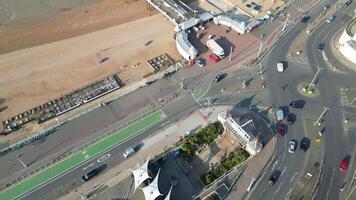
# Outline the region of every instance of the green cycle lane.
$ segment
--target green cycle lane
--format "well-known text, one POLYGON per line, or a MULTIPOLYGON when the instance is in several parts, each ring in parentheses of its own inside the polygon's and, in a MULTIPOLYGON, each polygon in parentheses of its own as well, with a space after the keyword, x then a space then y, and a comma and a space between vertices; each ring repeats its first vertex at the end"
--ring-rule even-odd
POLYGON ((209 90, 210 86, 210 83, 206 84, 205 84, 197 90, 193 91, 192 95, 194 99, 198 100, 206 95, 209 90))
POLYGON ((60 176, 76 167, 89 159, 94 157, 100 154, 113 147, 124 140, 130 137, 138 134, 145 129, 157 123, 166 117, 163 111, 159 110, 134 123, 122 130, 106 138, 101 140, 93 145, 86 148, 81 152, 76 153, 64 160, 34 175, 15 185, 8 188, 0 193, 0 199, 8 200, 17 198, 26 193, 31 191, 44 184, 60 176))

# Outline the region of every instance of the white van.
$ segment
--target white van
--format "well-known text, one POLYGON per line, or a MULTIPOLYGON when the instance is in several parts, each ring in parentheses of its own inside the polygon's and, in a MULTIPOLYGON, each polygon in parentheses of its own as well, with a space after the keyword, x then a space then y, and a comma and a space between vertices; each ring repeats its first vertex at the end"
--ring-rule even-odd
POLYGON ((326 21, 327 23, 331 23, 335 18, 335 16, 333 15, 329 17, 328 17, 326 21))
POLYGON ((124 157, 126 158, 135 153, 136 152, 134 148, 132 147, 128 147, 130 148, 127 148, 123 154, 124 157))
POLYGON ((282 62, 278 62, 277 65, 277 71, 279 72, 283 72, 284 70, 284 64, 282 62))

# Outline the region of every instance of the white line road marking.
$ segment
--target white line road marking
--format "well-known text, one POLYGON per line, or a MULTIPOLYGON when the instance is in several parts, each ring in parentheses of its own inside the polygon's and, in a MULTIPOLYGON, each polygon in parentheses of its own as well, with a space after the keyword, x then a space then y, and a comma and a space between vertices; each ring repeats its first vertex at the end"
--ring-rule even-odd
POLYGON ((165 123, 161 124, 161 127, 163 127, 170 123, 170 121, 166 121, 165 123))
POLYGON ((284 153, 283 156, 282 161, 285 159, 286 153, 284 153))
POLYGON ((281 182, 278 188, 275 192, 275 194, 280 190, 282 185, 283 185, 283 182, 281 182))
POLYGON ((91 163, 91 164, 87 166, 82 169, 84 171, 89 168, 95 165, 93 164, 95 163, 91 163))
POLYGON ((108 159, 110 158, 111 154, 106 154, 102 156, 97 159, 97 161, 98 163, 103 162, 108 159))
POLYGON ((329 194, 331 189, 332 183, 335 173, 335 169, 333 169, 332 177, 331 178, 329 187, 326 198, 328 200, 329 198, 329 194))
POLYGON ((291 182, 292 182, 295 176, 299 174, 299 172, 295 172, 290 181, 291 182))
POLYGON ((273 171, 278 162, 278 160, 273 164, 272 171, 273 171))
POLYGON ((286 165, 282 171, 281 175, 283 175, 283 174, 287 168, 287 167, 286 165))

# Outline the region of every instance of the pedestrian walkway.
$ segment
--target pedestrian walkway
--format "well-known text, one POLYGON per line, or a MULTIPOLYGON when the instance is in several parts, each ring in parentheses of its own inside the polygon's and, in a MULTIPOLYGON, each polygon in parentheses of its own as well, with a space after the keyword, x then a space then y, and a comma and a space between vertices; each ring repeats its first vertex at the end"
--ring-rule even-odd
MULTIPOLYGON (((248 193, 247 189, 248 189, 252 182, 254 180, 258 179, 265 168, 270 161, 275 149, 276 141, 275 137, 265 146, 261 152, 247 162, 247 166, 244 172, 235 184, 226 198, 226 200, 230 200, 243 199, 248 193)), ((253 187, 250 192, 251 194, 253 191, 253 187)))
POLYGON ((309 64, 308 58, 306 57, 288 57, 288 61, 291 62, 301 64, 309 64))
POLYGON ((54 179, 68 172, 77 166, 94 157, 108 150, 123 141, 138 134, 145 129, 155 124, 165 118, 166 116, 163 111, 159 110, 142 119, 139 121, 132 124, 126 128, 102 140, 87 148, 82 151, 75 154, 63 161, 30 177, 23 181, 5 190, 0 193, 0 199, 14 199, 37 188, 54 179))

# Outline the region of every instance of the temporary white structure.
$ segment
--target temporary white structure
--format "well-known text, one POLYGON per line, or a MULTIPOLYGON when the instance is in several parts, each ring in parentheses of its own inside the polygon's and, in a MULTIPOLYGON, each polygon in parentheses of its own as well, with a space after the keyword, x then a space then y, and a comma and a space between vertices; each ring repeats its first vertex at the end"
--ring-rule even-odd
POLYGON ((154 200, 158 197, 162 195, 159 190, 158 183, 159 176, 160 172, 160 168, 155 178, 152 183, 151 183, 147 186, 143 188, 142 189, 146 200, 154 200))
POLYGON ((140 167, 134 170, 132 170, 133 176, 134 176, 135 190, 137 189, 139 185, 140 185, 146 180, 151 177, 148 174, 148 165, 149 159, 147 159, 147 161, 140 167))

